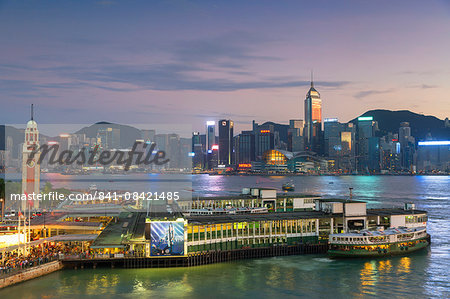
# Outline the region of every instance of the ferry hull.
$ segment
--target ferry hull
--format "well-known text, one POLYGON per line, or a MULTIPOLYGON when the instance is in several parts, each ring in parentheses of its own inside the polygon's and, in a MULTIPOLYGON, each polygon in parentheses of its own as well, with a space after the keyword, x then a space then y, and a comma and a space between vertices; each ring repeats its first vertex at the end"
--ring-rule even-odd
POLYGON ((365 249, 360 248, 365 246, 354 245, 349 245, 348 249, 344 250, 340 249, 331 249, 334 247, 331 245, 327 253, 329 256, 334 257, 346 258, 347 257, 377 257, 405 255, 418 251, 427 247, 430 245, 430 237, 428 236, 425 238, 420 239, 410 242, 401 242, 389 244, 381 244, 372 246, 371 250, 365 249))

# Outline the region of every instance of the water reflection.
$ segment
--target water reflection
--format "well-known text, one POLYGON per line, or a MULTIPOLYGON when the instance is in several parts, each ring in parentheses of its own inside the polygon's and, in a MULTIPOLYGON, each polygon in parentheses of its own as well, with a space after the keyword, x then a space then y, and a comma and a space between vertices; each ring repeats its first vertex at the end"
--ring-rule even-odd
POLYGON ((361 285, 364 286, 374 286, 375 284, 374 275, 375 277, 376 270, 376 266, 374 261, 370 262, 366 262, 361 270, 361 285))
POLYGON ((407 273, 411 273, 410 272, 411 259, 408 257, 404 257, 400 259, 399 268, 398 266, 397 274, 407 273))
MULTIPOLYGON (((332 260, 324 256, 292 256, 243 261, 192 268, 164 269, 103 269, 65 270, 0 291, 3 298, 66 298, 75 296, 80 298, 143 297, 188 297, 193 298, 228 297, 255 297, 259 298, 295 296, 333 298, 378 296, 376 297, 449 298, 450 282, 448 271, 450 256, 450 225, 448 219, 450 212, 448 202, 450 177, 397 177, 391 176, 369 177, 251 177, 237 176, 231 177, 194 175, 194 190, 212 194, 227 191, 239 192, 243 187, 258 186, 281 188, 282 183, 293 178, 298 192, 306 192, 315 194, 347 196, 349 186, 353 186, 356 195, 370 201, 370 207, 400 205, 406 201, 416 202, 418 209, 426 209, 429 213, 429 230, 432 235, 431 250, 407 256, 371 260, 363 259, 332 260)), ((121 182, 129 188, 134 188, 134 182, 121 182)), ((72 182, 75 186, 80 182, 72 182)))

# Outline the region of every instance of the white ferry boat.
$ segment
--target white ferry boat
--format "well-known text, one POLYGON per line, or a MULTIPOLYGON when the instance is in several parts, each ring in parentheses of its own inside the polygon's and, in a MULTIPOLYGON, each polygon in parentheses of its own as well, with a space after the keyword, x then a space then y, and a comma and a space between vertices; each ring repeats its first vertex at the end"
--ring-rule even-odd
POLYGON ((427 234, 426 227, 416 227, 414 228, 400 227, 385 230, 381 227, 376 230, 364 230, 353 232, 334 234, 329 234, 329 242, 330 246, 328 252, 329 256, 340 257, 370 257, 392 255, 402 255, 425 248, 430 244, 430 236, 427 234))

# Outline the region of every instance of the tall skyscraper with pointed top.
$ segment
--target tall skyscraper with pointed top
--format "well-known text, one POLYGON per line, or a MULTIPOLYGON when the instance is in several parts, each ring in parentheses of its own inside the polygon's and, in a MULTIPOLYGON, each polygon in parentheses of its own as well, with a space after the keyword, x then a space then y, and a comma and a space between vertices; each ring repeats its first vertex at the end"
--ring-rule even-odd
POLYGON ((309 90, 306 95, 305 103, 305 125, 304 129, 305 147, 306 150, 315 152, 318 154, 322 154, 322 103, 319 92, 314 88, 313 76, 311 72, 311 86, 309 90))
MULTIPOLYGON (((25 140, 23 145, 22 156, 22 193, 31 196, 34 192, 35 196, 40 192, 40 166, 38 163, 39 157, 39 153, 36 153, 32 159, 30 159, 30 155, 35 148, 39 147, 39 132, 37 126, 37 124, 34 120, 33 109, 33 105, 31 105, 31 118, 28 122, 25 131, 25 140)), ((27 201, 21 201, 21 206, 22 210, 26 210, 28 204, 30 208, 39 208, 39 201, 27 201)))

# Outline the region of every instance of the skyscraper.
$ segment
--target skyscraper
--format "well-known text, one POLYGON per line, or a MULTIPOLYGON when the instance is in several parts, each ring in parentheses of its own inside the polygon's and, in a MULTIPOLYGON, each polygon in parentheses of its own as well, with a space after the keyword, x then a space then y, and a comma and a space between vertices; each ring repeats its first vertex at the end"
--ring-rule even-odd
POLYGON ((234 125, 233 121, 229 120, 219 120, 219 160, 219 164, 226 165, 232 165, 233 163, 232 159, 233 155, 233 129, 234 125))
POLYGON ((151 129, 145 129, 141 130, 142 135, 142 139, 146 142, 151 141, 149 142, 154 142, 156 131, 151 129))
POLYGON ((238 153, 237 158, 237 164, 244 164, 242 163, 248 164, 254 161, 255 161, 255 135, 253 131, 242 131, 242 133, 238 136, 236 148, 238 153))
POLYGON ((304 121, 302 120, 290 120, 289 122, 288 137, 288 148, 287 146, 288 151, 294 152, 303 151, 304 149, 303 131, 304 129, 304 121))
POLYGON ((409 122, 401 122, 399 130, 399 138, 401 154, 401 165, 404 170, 411 171, 414 163, 415 138, 411 136, 411 128, 409 122))
POLYGON ((207 146, 206 150, 210 150, 212 149, 212 145, 216 144, 215 139, 215 121, 207 121, 206 126, 206 146, 207 146))
POLYGON ((375 171, 379 171, 380 160, 379 147, 379 138, 375 136, 378 129, 378 123, 374 121, 372 116, 364 116, 358 118, 357 127, 358 127, 357 132, 357 170, 365 173, 375 171))
POLYGON ((200 132, 193 132, 192 135, 192 152, 194 152, 195 145, 197 144, 201 144, 200 139, 200 132))
POLYGON ((99 142, 104 149, 116 149, 120 148, 120 129, 114 128, 100 128, 97 132, 97 138, 99 142))
POLYGON ((267 122, 262 125, 260 125, 253 120, 252 127, 253 127, 253 131, 255 138, 255 156, 256 160, 261 159, 263 154, 268 150, 275 149, 275 146, 279 140, 279 132, 275 130, 274 123, 267 122))
POLYGON ((326 156, 335 158, 339 156, 342 149, 341 144, 341 132, 343 131, 344 125, 338 122, 338 118, 326 118, 324 121, 324 133, 323 131, 324 139, 324 147, 323 151, 326 156))
POLYGON ((311 77, 311 86, 306 96, 305 103, 305 132, 304 136, 305 140, 305 149, 311 151, 321 154, 322 152, 322 111, 322 103, 319 92, 314 88, 314 83, 311 77))
POLYGON ((356 128, 353 123, 349 122, 350 123, 345 124, 342 132, 341 133, 341 159, 339 167, 347 172, 353 172, 355 169, 355 142, 356 128))
POLYGON ((203 169, 204 165, 204 160, 205 148, 201 141, 201 136, 199 132, 193 132, 192 141, 191 155, 193 164, 193 168, 198 169, 203 169))

